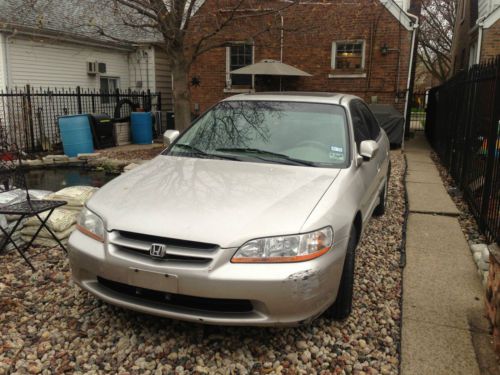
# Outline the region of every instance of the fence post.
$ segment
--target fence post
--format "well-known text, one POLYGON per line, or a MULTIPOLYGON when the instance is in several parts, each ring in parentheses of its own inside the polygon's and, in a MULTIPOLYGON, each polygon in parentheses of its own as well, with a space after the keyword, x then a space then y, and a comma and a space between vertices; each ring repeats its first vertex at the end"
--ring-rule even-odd
POLYGON ((116 101, 116 105, 120 100, 120 92, 118 88, 116 88, 115 91, 116 101))
POLYGON ((32 112, 31 95, 31 89, 29 83, 26 87, 27 109, 26 113, 27 113, 29 127, 30 139, 30 150, 33 151, 35 147, 34 128, 32 112))
POLYGON ((496 104, 500 101, 500 57, 496 59, 496 73, 494 85, 490 123, 490 131, 487 138, 488 140, 488 151, 486 165, 485 181, 481 204, 481 217, 480 226, 483 231, 487 227, 486 223, 488 218, 488 214, 492 191, 492 186, 494 182, 494 175, 493 171, 495 163, 497 138, 498 138, 498 124, 500 116, 500 105, 496 104))
POLYGON ((82 104, 81 91, 81 87, 79 86, 76 87, 77 98, 77 102, 78 114, 82 114, 82 104))
POLYGON ((161 92, 158 92, 157 95, 157 103, 156 107, 157 111, 161 112, 162 108, 161 97, 161 92))

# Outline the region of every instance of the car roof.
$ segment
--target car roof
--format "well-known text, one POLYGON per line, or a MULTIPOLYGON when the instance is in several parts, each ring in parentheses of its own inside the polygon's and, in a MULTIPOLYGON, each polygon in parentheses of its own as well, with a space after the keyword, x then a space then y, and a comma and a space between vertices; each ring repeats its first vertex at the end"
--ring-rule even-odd
POLYGON ((340 105, 343 101, 348 102, 354 99, 361 99, 352 95, 339 93, 323 92, 260 92, 258 93, 248 93, 232 96, 223 100, 226 101, 243 101, 247 100, 252 101, 288 101, 301 102, 320 103, 335 104, 340 105))

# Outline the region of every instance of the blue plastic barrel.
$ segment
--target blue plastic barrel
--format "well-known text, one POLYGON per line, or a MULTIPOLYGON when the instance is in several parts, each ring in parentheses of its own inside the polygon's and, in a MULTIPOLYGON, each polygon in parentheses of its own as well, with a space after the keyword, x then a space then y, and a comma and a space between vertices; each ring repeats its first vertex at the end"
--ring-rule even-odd
POLYGON ((74 157, 81 153, 94 153, 94 147, 90 124, 88 115, 73 115, 71 116, 63 116, 59 117, 58 122, 61 138, 63 145, 64 153, 70 157, 74 157))
POLYGON ((131 112, 131 124, 132 142, 135 144, 151 144, 153 141, 152 121, 153 117, 151 112, 131 112))

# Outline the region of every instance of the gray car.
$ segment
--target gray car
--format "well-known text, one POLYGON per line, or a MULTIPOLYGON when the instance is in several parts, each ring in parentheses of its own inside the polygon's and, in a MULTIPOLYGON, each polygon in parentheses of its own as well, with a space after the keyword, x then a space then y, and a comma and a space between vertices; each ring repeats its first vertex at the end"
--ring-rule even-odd
POLYGON ((390 167, 388 138, 363 101, 355 96, 325 93, 268 93, 238 95, 222 101, 204 114, 183 134, 171 130, 165 134, 169 147, 158 157, 110 182, 97 192, 87 204, 69 241, 70 259, 74 280, 83 288, 106 302, 137 311, 171 318, 211 324, 260 326, 265 325, 298 325, 307 323, 324 313, 334 319, 344 319, 351 313, 356 246, 370 217, 384 213, 390 167))

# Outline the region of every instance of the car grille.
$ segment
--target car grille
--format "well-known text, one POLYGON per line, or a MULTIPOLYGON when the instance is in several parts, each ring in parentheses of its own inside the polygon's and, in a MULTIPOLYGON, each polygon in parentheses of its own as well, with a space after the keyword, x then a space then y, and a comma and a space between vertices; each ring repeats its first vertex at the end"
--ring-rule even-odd
POLYGON ((125 231, 114 231, 109 241, 119 252, 151 258, 150 251, 152 244, 162 244, 167 246, 167 250, 166 255, 162 258, 154 258, 155 260, 160 261, 179 262, 193 264, 207 264, 211 262, 216 252, 219 248, 218 245, 212 244, 181 240, 131 232, 125 231))
POLYGON ((167 307, 173 307, 207 312, 246 313, 253 311, 253 307, 250 301, 246 300, 205 298, 162 292, 133 286, 113 281, 98 277, 98 282, 103 286, 115 292, 136 298, 141 300, 158 303, 167 307))

